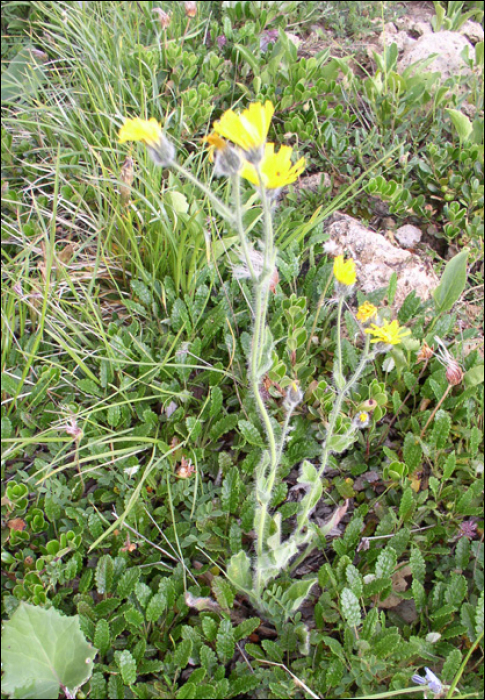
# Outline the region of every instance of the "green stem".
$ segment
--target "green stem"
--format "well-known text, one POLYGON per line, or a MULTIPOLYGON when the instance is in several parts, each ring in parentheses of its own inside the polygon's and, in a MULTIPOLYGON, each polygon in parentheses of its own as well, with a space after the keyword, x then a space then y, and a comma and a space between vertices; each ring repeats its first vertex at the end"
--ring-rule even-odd
POLYGON ((170 167, 180 173, 185 178, 197 186, 208 198, 211 201, 218 212, 228 223, 234 226, 235 222, 234 214, 217 196, 213 194, 211 190, 201 182, 191 173, 174 160, 170 165, 170 167))
POLYGON ((446 696, 448 699, 452 698, 456 688, 463 674, 467 664, 472 654, 480 643, 484 635, 483 631, 477 638, 470 648, 457 673, 450 687, 446 696))
MULTIPOLYGON (((321 465, 318 474, 318 484, 326 468, 329 455, 331 451, 329 447, 344 398, 359 379, 367 363, 374 356, 369 354, 370 342, 370 336, 366 334, 365 344, 360 362, 355 372, 342 389, 338 393, 329 420, 326 437, 321 459, 321 465)), ((303 529, 307 524, 310 511, 310 507, 307 507, 300 518, 301 525, 295 530, 294 536, 298 537, 303 529)))
POLYGON ((338 301, 337 322, 337 354, 339 381, 343 380, 342 358, 341 339, 341 330, 342 312, 344 300, 343 294, 341 294, 338 301))
POLYGON ((274 236, 271 213, 266 191, 259 168, 256 168, 258 173, 260 192, 263 210, 263 269, 256 289, 254 330, 251 362, 252 388, 265 425, 270 451, 270 461, 266 485, 266 496, 265 501, 259 503, 259 513, 256 542, 257 563, 255 569, 255 593, 259 598, 261 594, 262 562, 266 529, 272 493, 277 474, 278 463, 281 452, 277 450, 274 432, 269 415, 260 394, 259 385, 262 378, 261 371, 263 349, 266 344, 264 337, 267 325, 266 321, 268 309, 269 293, 269 280, 274 267, 274 236))
POLYGON ((321 294, 318 301, 317 305, 317 309, 311 331, 308 340, 306 350, 307 354, 310 349, 312 339, 314 335, 321 309, 324 303, 329 286, 333 278, 332 274, 328 279, 324 289, 321 294))
POLYGON ((241 201, 240 184, 240 175, 237 174, 232 177, 235 209, 235 222, 241 248, 243 252, 249 273, 254 284, 258 283, 258 277, 254 269, 253 263, 251 259, 250 250, 247 239, 247 233, 244 228, 243 221, 243 214, 241 201))

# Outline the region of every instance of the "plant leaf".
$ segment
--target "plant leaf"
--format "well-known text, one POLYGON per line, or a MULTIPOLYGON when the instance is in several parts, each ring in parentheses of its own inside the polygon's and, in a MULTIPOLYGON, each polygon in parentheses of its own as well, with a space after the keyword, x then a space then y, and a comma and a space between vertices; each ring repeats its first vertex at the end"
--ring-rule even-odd
POLYGON ((433 293, 437 312, 441 314, 450 310, 464 291, 467 279, 467 263, 469 251, 463 250, 451 259, 446 265, 439 284, 433 293))
POLYGON ((96 651, 86 640, 80 629, 79 616, 66 617, 54 608, 46 609, 21 602, 11 619, 5 623, 2 638, 2 659, 4 674, 2 681, 2 691, 16 698, 38 698, 42 700, 58 699, 61 685, 69 690, 73 696, 78 688, 91 677, 93 666, 93 661, 96 651))

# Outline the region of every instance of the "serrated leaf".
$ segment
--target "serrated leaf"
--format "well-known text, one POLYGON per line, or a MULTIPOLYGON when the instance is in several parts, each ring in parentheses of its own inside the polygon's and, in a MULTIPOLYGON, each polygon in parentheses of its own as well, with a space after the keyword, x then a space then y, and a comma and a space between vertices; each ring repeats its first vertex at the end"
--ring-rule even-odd
POLYGON ((426 564, 423 556, 421 552, 417 547, 413 547, 410 557, 410 565, 413 577, 413 579, 417 580, 424 585, 426 570, 426 564))
POLYGON ((109 650, 110 646, 110 630, 108 621, 103 619, 98 621, 96 625, 93 642, 95 647, 99 650, 100 654, 103 655, 109 650))
POLYGON ((192 650, 193 644, 191 639, 185 639, 178 642, 175 649, 174 656, 174 662, 178 669, 183 669, 187 666, 192 650))
POLYGON ((103 594, 110 593, 112 589, 114 578, 114 565, 112 557, 108 554, 101 556, 97 565, 95 575, 95 579, 98 593, 103 594))
POLYGON ((446 659, 441 672, 440 677, 444 683, 451 683, 459 669, 462 661, 462 654, 460 650, 455 648, 451 650, 446 659))
POLYGON ((435 415, 431 440, 437 449, 443 449, 447 446, 451 425, 451 419, 449 414, 441 408, 435 415))
POLYGON ((166 598, 160 591, 151 598, 146 609, 145 615, 147 622, 154 622, 160 618, 165 611, 167 607, 167 603, 166 598))
POLYGON ((476 616, 475 629, 477 636, 483 633, 484 629, 484 591, 482 590, 477 606, 476 611, 476 616))
POLYGON ((134 590, 139 578, 140 574, 140 570, 136 568, 131 568, 124 572, 120 578, 117 585, 117 594, 122 598, 127 598, 134 590))
POLYGON ((231 621, 223 618, 220 623, 216 639, 216 650, 221 663, 225 664, 233 658, 235 649, 235 643, 234 634, 231 621))
POLYGON ((107 686, 105 678, 101 672, 95 672, 92 677, 90 683, 90 697, 95 698, 100 700, 104 700, 107 696, 107 686))
POLYGON ((394 548, 387 547, 380 552, 376 562, 375 573, 377 579, 390 579, 394 571, 397 561, 397 556, 394 548))
POLYGON ((443 479, 446 480, 450 478, 453 474, 455 470, 456 466, 456 454, 454 450, 453 452, 448 455, 445 465, 443 469, 443 479))
POLYGON ((2 692, 18 698, 49 700, 59 698, 61 683, 74 697, 78 688, 90 678, 93 667, 93 661, 96 651, 86 640, 80 629, 79 616, 66 617, 54 608, 45 609, 22 602, 10 619, 4 623, 2 637, 2 661, 4 674, 2 680, 2 692))
POLYGON ((229 611, 233 606, 235 594, 229 582, 221 577, 215 576, 212 580, 211 587, 217 601, 222 608, 229 611))
POLYGON ((408 468, 410 473, 414 472, 421 463, 422 453, 422 449, 420 441, 418 437, 411 433, 407 433, 404 440, 403 449, 403 455, 405 463, 408 468))
POLYGON ((120 405, 112 405, 108 408, 107 415, 107 421, 110 426, 114 428, 118 426, 121 420, 122 414, 120 405))
POLYGON ((442 314, 450 310, 459 299, 465 288, 467 277, 467 265, 469 250, 463 250, 451 259, 446 265, 438 287, 434 290, 433 295, 437 313, 442 314))
POLYGON ((136 681, 137 676, 136 667, 136 662, 130 651, 126 650, 121 651, 115 651, 114 655, 116 663, 121 673, 124 685, 133 685, 136 681))
POLYGON ((413 491, 411 487, 406 487, 403 493, 399 507, 399 517, 404 521, 408 520, 411 516, 413 510, 414 504, 414 495, 413 491))
POLYGON ((346 587, 342 591, 340 598, 340 603, 343 614, 347 622, 350 627, 358 627, 361 622, 361 615, 360 604, 358 599, 351 589, 346 587))
POLYGON ((257 446, 261 446, 264 444, 261 436, 259 431, 250 421, 244 420, 238 420, 238 426, 240 431, 243 436, 249 444, 257 446))
POLYGON ((216 417, 220 415, 222 407, 223 399, 223 395, 222 391, 220 387, 211 387, 211 397, 210 410, 209 415, 212 417, 216 417))
POLYGON ((216 621, 212 618, 208 616, 204 616, 202 620, 202 629, 205 636, 208 641, 211 642, 215 641, 217 635, 218 625, 216 621))
POLYGON ((237 642, 247 637, 253 633, 260 626, 261 622, 258 617, 251 617, 253 618, 248 618, 239 624, 234 630, 234 637, 236 642, 237 642))
POLYGON ((177 692, 175 696, 176 700, 194 700, 197 696, 197 685, 189 681, 182 686, 177 692))
POLYGON ((228 472, 224 478, 222 486, 221 497, 223 508, 231 513, 235 513, 239 504, 241 485, 241 480, 239 474, 239 469, 236 467, 232 467, 228 472))

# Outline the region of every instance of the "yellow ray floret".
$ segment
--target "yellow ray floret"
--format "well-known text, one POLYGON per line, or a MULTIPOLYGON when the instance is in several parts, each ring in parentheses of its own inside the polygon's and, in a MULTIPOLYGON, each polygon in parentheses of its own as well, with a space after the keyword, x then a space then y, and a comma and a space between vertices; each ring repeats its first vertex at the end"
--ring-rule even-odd
POLYGON ((227 110, 218 121, 214 123, 213 128, 216 133, 226 138, 246 151, 250 151, 262 147, 266 140, 274 110, 272 103, 267 100, 263 106, 261 103, 253 103, 245 110, 241 114, 237 114, 231 109, 227 110))
POLYGON ((344 262, 344 255, 338 255, 334 261, 333 271, 335 277, 338 282, 346 286, 351 286, 355 284, 356 280, 356 272, 354 260, 351 258, 344 262))
MULTIPOLYGON (((302 157, 293 165, 291 161, 293 150, 290 146, 282 146, 276 154, 275 149, 275 144, 271 143, 266 143, 264 155, 260 165, 261 178, 264 184, 267 189, 274 189, 283 187, 294 182, 303 171, 305 166, 305 159, 302 157)), ((259 178, 255 167, 250 163, 246 161, 240 175, 255 185, 259 185, 259 178)))
POLYGON ((368 301, 366 301, 361 305, 360 305, 357 312, 356 317, 360 322, 364 323, 373 318, 377 315, 377 311, 378 311, 377 307, 368 301))
POLYGON ((411 334, 410 330, 399 326, 399 322, 395 320, 390 323, 386 321, 382 326, 378 326, 372 323, 371 328, 365 330, 365 333, 373 336, 371 340, 372 343, 381 342, 390 345, 396 345, 400 343, 403 338, 411 334))
POLYGON ((119 142, 124 143, 128 141, 140 141, 149 146, 154 146, 160 143, 163 134, 160 123, 154 118, 147 120, 138 117, 131 119, 127 119, 119 131, 119 142))

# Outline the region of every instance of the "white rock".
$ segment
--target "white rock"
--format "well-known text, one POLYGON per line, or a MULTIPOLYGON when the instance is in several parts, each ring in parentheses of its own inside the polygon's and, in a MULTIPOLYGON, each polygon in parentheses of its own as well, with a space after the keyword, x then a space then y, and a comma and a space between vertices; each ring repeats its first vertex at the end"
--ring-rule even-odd
POLYGON ((332 247, 336 255, 345 253, 354 258, 356 263, 359 288, 365 293, 369 293, 386 286, 393 272, 396 272, 398 279, 397 290, 393 307, 399 308, 408 294, 413 290, 421 299, 428 300, 439 281, 432 268, 428 269, 417 255, 413 254, 394 245, 382 235, 368 229, 355 219, 345 214, 337 213, 338 218, 328 226, 327 231, 330 235, 330 240, 334 243, 332 247))
POLYGON ((459 31, 460 34, 462 34, 474 44, 484 40, 484 30, 482 26, 477 22, 471 20, 467 20, 462 26, 459 31))
POLYGON ((440 72, 442 81, 460 74, 468 76, 471 72, 461 57, 461 53, 468 45, 470 57, 474 55, 474 48, 466 38, 458 32, 440 31, 440 32, 423 35, 406 48, 403 55, 398 64, 398 69, 401 73, 407 68, 418 61, 429 58, 433 54, 438 54, 427 68, 425 72, 440 72))
POLYGON ((410 224, 406 224, 395 231, 395 237, 402 247, 408 249, 413 248, 421 241, 422 233, 420 229, 410 224))

